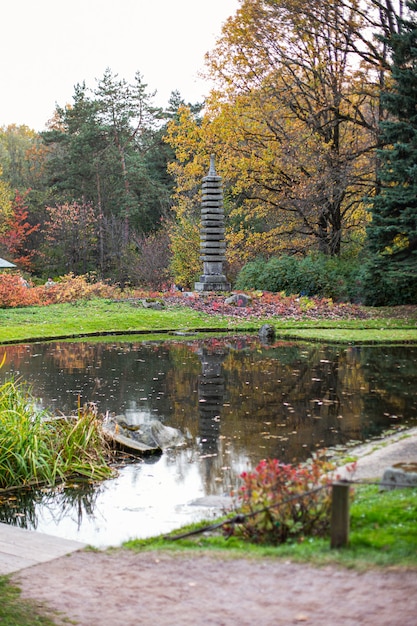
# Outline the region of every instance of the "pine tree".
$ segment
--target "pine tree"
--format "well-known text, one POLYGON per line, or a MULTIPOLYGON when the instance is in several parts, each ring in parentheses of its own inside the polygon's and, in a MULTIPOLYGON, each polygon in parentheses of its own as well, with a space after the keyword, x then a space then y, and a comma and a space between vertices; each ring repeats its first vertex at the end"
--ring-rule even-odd
POLYGON ((372 220, 368 229, 369 248, 373 256, 367 288, 368 294, 367 303, 378 305, 386 304, 391 305, 417 303, 417 21, 417 1, 408 3, 408 18, 399 20, 399 30, 384 41, 391 53, 390 80, 386 89, 381 95, 381 103, 386 119, 380 123, 382 147, 378 152, 380 192, 373 200, 371 207, 372 220))

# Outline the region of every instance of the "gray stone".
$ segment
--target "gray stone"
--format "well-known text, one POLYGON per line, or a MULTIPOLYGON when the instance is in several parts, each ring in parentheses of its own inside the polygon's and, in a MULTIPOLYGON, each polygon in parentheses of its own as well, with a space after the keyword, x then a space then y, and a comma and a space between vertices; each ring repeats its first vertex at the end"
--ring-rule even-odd
POLYGON ((275 338, 275 334, 276 334, 274 326, 268 324, 264 324, 260 329, 258 334, 260 339, 265 342, 270 342, 274 340, 275 338))
POLYGON ((203 283, 207 284, 211 284, 219 282, 224 282, 226 279, 224 275, 218 274, 206 274, 201 276, 200 277, 200 282, 203 283))
POLYGON ((251 296, 244 294, 233 294, 233 295, 225 299, 225 304, 230 305, 234 305, 240 307, 245 307, 251 304, 252 300, 251 296))
POLYGON ((225 283, 223 282, 217 282, 213 281, 211 282, 196 282, 195 285, 195 290, 200 292, 204 291, 207 292, 220 291, 224 291, 225 289, 225 283))
POLYGON ((210 235, 214 235, 219 236, 224 235, 225 231, 224 227, 219 227, 215 226, 217 227, 210 227, 204 228, 204 227, 199 230, 202 235, 202 239, 205 234, 210 235))
MULTIPOLYGON (((200 256, 200 260, 201 260, 208 263, 212 262, 216 263, 217 262, 222 262, 226 260, 226 257, 223 255, 205 254, 204 256, 200 256)), ((228 286, 226 290, 230 290, 230 284, 228 284, 228 286)))
MULTIPOLYGON (((223 208, 219 206, 215 206, 213 203, 213 206, 204 207, 201 212, 203 219, 210 219, 217 222, 223 222, 224 214, 223 208)), ((221 200, 220 196, 218 200, 221 200)))
MULTIPOLYGON (((210 237, 216 237, 216 240, 225 242, 225 236, 223 233, 217 232, 219 233, 212 232, 210 235, 210 237)), ((207 240, 207 234, 202 232, 200 232, 200 241, 204 241, 203 242, 207 240)), ((214 224, 212 229, 211 227, 211 230, 214 230, 214 224)), ((207 225, 203 224, 204 227, 207 225)))
POLYGON ((226 248, 226 243, 224 242, 220 242, 217 240, 208 240, 208 239, 201 242, 201 246, 200 250, 203 254, 206 250, 211 254, 215 251, 213 250, 218 250, 222 252, 223 254, 226 248))
POLYGON ((225 511, 234 509, 235 503, 234 499, 229 496, 220 496, 210 495, 208 496, 202 497, 192 501, 190 504, 193 506, 200 506, 219 509, 225 511))
POLYGON ((410 462, 408 463, 400 463, 388 468, 384 471, 380 486, 380 490, 390 490, 405 487, 417 486, 417 463, 410 462))
POLYGON ((152 309, 156 310, 160 310, 164 309, 165 305, 163 301, 158 301, 142 300, 142 304, 144 308, 152 309))
POLYGON ((123 415, 119 415, 112 418, 103 424, 103 431, 109 435, 112 434, 116 442, 123 443, 127 449, 130 445, 133 449, 137 445, 142 445, 150 450, 155 449, 164 450, 168 448, 183 446, 185 443, 185 438, 180 430, 163 424, 158 420, 140 424, 129 423, 127 417, 123 415))
POLYGON ((160 447, 164 450, 168 448, 173 447, 183 446, 185 443, 185 438, 179 429, 164 425, 159 420, 154 420, 150 426, 153 437, 160 447))

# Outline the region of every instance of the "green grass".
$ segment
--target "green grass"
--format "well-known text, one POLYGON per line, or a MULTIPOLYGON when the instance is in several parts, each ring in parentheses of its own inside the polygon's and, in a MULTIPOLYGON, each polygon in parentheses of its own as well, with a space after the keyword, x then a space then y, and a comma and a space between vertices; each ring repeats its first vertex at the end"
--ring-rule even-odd
MULTIPOLYGON (((175 307, 160 311, 136 307, 127 302, 116 302, 98 299, 91 301, 79 301, 73 304, 58 304, 45 307, 28 307, 17 309, 0 309, 0 343, 19 342, 36 339, 46 339, 105 333, 157 332, 170 330, 183 331, 195 329, 235 327, 234 323, 221 316, 208 316, 186 307, 175 307)), ((254 326, 245 322, 237 325, 243 327, 254 326)))
POLYGON ((274 323, 278 337, 294 339, 350 343, 388 343, 417 342, 417 319, 392 317, 379 318, 335 320, 321 319, 304 319, 298 320, 276 317, 268 319, 233 319, 220 315, 208 315, 189 308, 177 306, 160 311, 138 307, 130 302, 119 302, 103 299, 96 300, 52 305, 45 307, 30 307, 11 309, 0 309, 0 343, 23 342, 38 339, 72 338, 79 336, 91 336, 115 333, 159 333, 164 331, 211 330, 223 330, 256 332, 264 322, 274 323))
POLYGON ((16 587, 10 584, 7 577, 0 576, 0 624, 3 626, 52 626, 56 623, 45 615, 41 615, 37 603, 29 601, 23 601, 20 597, 20 590, 16 587))
POLYGON ((296 339, 310 341, 319 341, 327 343, 368 344, 392 344, 417 343, 417 329, 393 328, 381 328, 377 329, 364 327, 359 328, 345 327, 341 326, 339 321, 339 324, 329 328, 309 328, 283 329, 277 327, 277 333, 280 337, 290 339, 296 339))
MULTIPOLYGON (((308 562, 315 565, 336 564, 351 568, 390 567, 408 567, 417 568, 417 526, 415 522, 417 515, 417 489, 407 489, 382 492, 375 486, 361 486, 356 488, 350 511, 351 527, 349 547, 339 549, 330 549, 330 538, 306 538, 302 541, 275 546, 254 544, 235 536, 227 539, 219 532, 209 532, 174 541, 159 537, 143 540, 133 540, 123 545, 132 550, 201 550, 219 552, 238 557, 271 557, 287 559, 300 562, 308 562)), ((172 536, 198 528, 202 528, 208 524, 200 523, 176 531, 172 536)))
POLYGON ((312 341, 321 341, 329 343, 382 343, 387 344, 417 342, 417 317, 389 317, 390 309, 387 308, 383 310, 385 317, 380 317, 380 312, 376 309, 368 309, 368 313, 374 316, 366 319, 345 319, 341 320, 331 319, 309 319, 295 320, 283 318, 271 320, 276 328, 277 334, 281 337, 290 339, 294 338, 312 341))
POLYGON ((0 387, 0 487, 4 488, 28 482, 55 482, 55 464, 52 460, 51 456, 52 443, 50 430, 46 428, 43 419, 43 414, 36 411, 33 400, 29 396, 26 390, 12 381, 8 381, 0 387))

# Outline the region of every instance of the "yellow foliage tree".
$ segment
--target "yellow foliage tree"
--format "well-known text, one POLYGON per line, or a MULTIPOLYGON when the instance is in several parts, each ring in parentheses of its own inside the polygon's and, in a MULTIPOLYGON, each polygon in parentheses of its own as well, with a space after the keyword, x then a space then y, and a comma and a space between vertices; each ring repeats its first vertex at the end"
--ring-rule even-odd
POLYGON ((202 271, 202 263, 200 260, 200 251, 199 224, 195 221, 185 217, 181 217, 169 225, 168 232, 170 237, 172 257, 171 266, 171 270, 177 285, 187 289, 193 289, 194 285, 202 271))
POLYGON ((372 191, 374 183, 374 148, 376 141, 378 94, 368 67, 356 63, 357 57, 351 54, 361 25, 358 8, 354 2, 349 6, 338 0, 323 3, 304 0, 242 0, 240 9, 225 25, 216 48, 207 58, 209 76, 217 82, 218 88, 212 91, 207 101, 203 119, 198 121, 185 107, 169 127, 167 140, 175 150, 177 159, 171 170, 177 180, 176 209, 182 220, 188 215, 196 216, 200 180, 207 172, 208 154, 215 153, 218 173, 223 176, 227 225, 227 258, 232 267, 256 256, 303 252, 314 248, 330 255, 338 255, 352 232, 357 240, 366 220, 361 198, 372 191))
POLYGON ((7 182, 2 179, 2 170, 0 166, 0 234, 4 234, 6 227, 8 218, 10 218, 12 211, 12 202, 13 194, 11 189, 7 182))
POLYGON ((40 135, 25 125, 21 125, 11 124, 11 125, 0 127, 0 165, 3 170, 3 178, 9 183, 13 190, 18 188, 21 192, 32 187, 36 187, 42 179, 46 160, 47 152, 40 135))

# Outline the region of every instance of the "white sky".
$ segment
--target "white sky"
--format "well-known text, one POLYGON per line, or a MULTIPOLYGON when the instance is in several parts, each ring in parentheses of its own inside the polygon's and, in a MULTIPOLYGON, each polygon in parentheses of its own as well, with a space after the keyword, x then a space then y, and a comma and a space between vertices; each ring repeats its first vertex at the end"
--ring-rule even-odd
POLYGON ((225 20, 238 9, 240 0, 121 0, 2 0, 0 10, 2 27, 0 41, 0 126, 11 124, 24 124, 40 132, 53 114, 56 104, 63 106, 72 101, 75 84, 85 81, 87 87, 94 88, 108 66, 120 78, 132 81, 137 70, 141 73, 149 91, 157 91, 154 103, 165 107, 173 90, 178 89, 185 101, 200 102, 210 89, 197 74, 204 68, 204 54, 212 49, 225 20))

